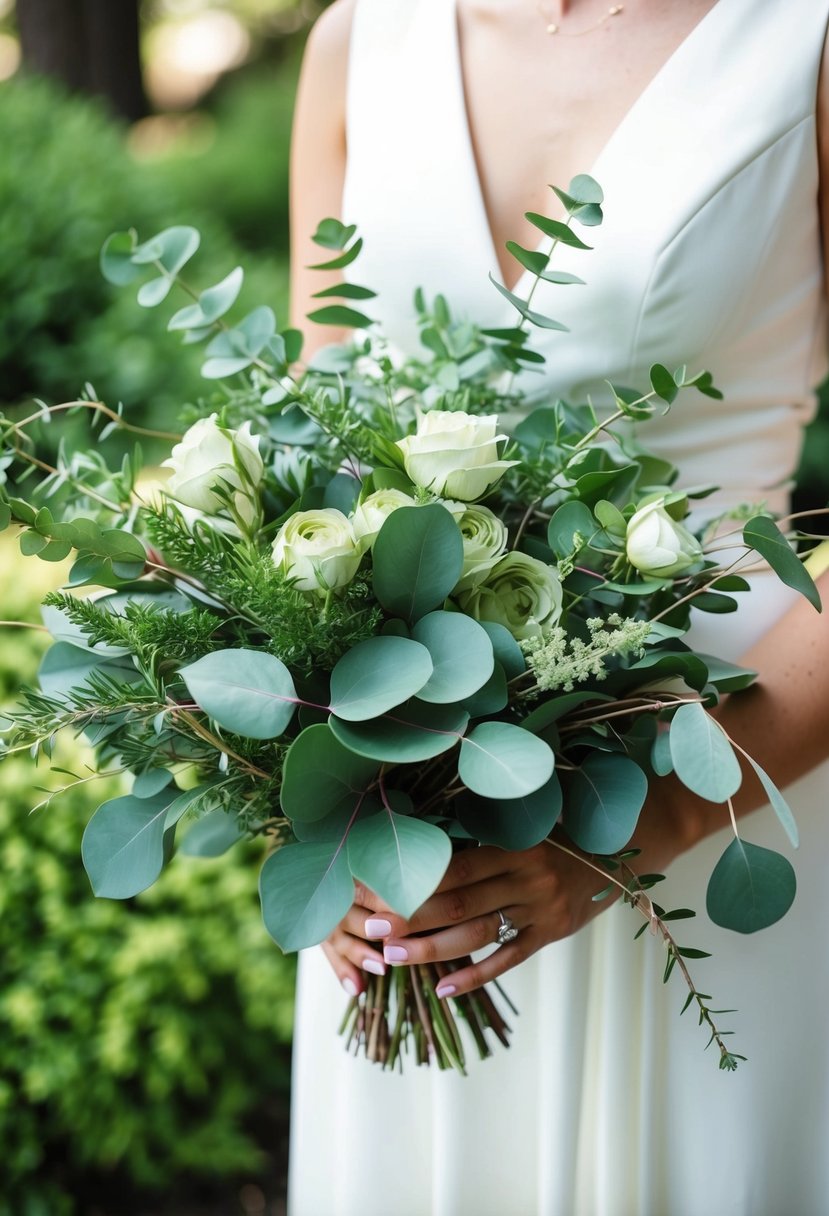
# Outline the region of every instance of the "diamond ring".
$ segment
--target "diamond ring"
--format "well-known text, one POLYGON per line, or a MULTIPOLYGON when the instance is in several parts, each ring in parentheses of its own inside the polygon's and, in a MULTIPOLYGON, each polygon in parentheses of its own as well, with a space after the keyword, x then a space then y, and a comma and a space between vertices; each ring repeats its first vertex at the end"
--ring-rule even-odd
POLYGON ((512 920, 501 911, 497 909, 497 914, 500 920, 500 924, 497 933, 497 942, 499 946, 507 943, 516 939, 518 935, 518 931, 512 920))

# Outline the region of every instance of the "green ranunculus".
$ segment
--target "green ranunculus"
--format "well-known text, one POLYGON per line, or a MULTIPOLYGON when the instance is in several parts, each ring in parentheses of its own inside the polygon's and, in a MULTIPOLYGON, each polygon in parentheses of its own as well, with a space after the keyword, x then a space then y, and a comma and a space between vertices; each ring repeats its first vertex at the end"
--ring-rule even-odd
POLYGON ((469 590, 481 582, 507 550, 508 533, 506 526, 491 510, 481 505, 469 505, 458 520, 463 540, 463 569, 462 576, 455 589, 456 593, 469 590))
POLYGON ((557 624, 562 610, 562 588, 557 569, 522 552, 514 551, 501 558, 479 584, 458 596, 458 602, 463 611, 480 621, 490 621, 503 625, 518 639, 542 636, 557 624))
POLYGON ((352 580, 360 563, 362 552, 349 520, 342 512, 331 507, 295 513, 285 522, 277 534, 272 547, 273 560, 300 591, 324 593, 344 587, 352 580))

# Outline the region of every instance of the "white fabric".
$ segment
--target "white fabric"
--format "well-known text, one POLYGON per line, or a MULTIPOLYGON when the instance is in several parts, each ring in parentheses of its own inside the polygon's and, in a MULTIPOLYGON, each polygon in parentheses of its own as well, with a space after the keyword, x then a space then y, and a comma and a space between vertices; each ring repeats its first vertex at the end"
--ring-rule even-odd
MULTIPOLYGON (((674 863, 664 890, 665 903, 699 910, 684 937, 714 955, 693 965, 700 987, 739 1012, 722 1019, 737 1030, 733 1046, 750 1058, 734 1076, 719 1072, 692 1013, 678 1017, 685 991, 678 975, 662 986, 663 951, 650 937, 634 943, 635 915, 615 906, 574 937, 546 949, 508 977, 508 990, 521 1011, 510 1050, 472 1068, 468 1080, 413 1069, 403 1080, 346 1056, 334 1031, 345 999, 319 951, 307 952, 301 963, 295 1056, 290 1216, 821 1216, 829 1212, 829 1047, 824 1013, 829 999, 829 946, 826 933, 827 771, 824 767, 788 791, 801 829, 797 901, 787 918, 749 939, 714 928, 704 915, 704 882, 730 837, 726 829, 674 863)), ((722 501, 762 500, 783 506, 816 382, 824 363, 814 106, 829 0, 719 0, 646 88, 590 169, 606 191, 605 225, 589 232, 592 254, 558 249, 555 265, 585 277, 587 287, 543 287, 535 301, 571 330, 535 338, 548 358, 537 395, 602 396, 601 380, 644 386, 651 362, 710 368, 726 399, 722 404, 691 394, 643 432, 642 440, 682 465, 684 483, 720 482, 722 501)), ((350 60, 345 218, 357 222, 366 241, 358 276, 380 292, 375 308, 392 340, 407 350, 416 344, 410 288, 445 292, 456 311, 491 325, 510 324, 515 314, 485 279, 498 265, 474 164, 461 83, 454 0, 358 0, 350 60)), ((773 579, 761 578, 761 588, 734 617, 701 617, 695 638, 701 649, 735 658, 787 608, 792 596, 773 579)), ((786 851, 783 832, 768 809, 744 822, 747 839, 786 851)))

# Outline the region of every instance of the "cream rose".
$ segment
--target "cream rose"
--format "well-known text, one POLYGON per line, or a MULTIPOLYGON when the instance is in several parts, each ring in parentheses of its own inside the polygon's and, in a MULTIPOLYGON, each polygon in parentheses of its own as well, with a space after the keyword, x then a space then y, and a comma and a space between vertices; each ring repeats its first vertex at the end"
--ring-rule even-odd
POLYGON ((162 466, 173 470, 164 487, 165 493, 180 503, 212 516, 228 512, 249 528, 259 515, 259 490, 264 474, 264 465, 258 449, 260 437, 251 435, 249 420, 236 430, 222 427, 217 422, 217 413, 200 420, 190 427, 162 466))
POLYGON ((482 581, 506 551, 508 536, 507 528, 497 516, 485 506, 477 504, 467 506, 457 521, 463 538, 463 564, 462 575, 455 589, 456 593, 470 589, 482 581))
POLYGON ((273 543, 272 552, 274 563, 293 581, 296 588, 302 591, 314 591, 322 593, 344 587, 353 579, 361 560, 361 551, 349 520, 342 512, 331 507, 294 513, 280 529, 273 543))
POLYGON ((384 522, 393 511, 405 506, 416 506, 415 500, 404 492, 393 488, 379 490, 369 495, 356 508, 351 518, 352 528, 363 552, 371 548, 384 522))
MULTIPOLYGON (((637 510, 628 523, 626 534, 626 553, 631 565, 645 575, 661 578, 672 578, 700 562, 703 556, 699 541, 683 524, 673 518, 665 506, 665 498, 660 496, 637 510)), ((679 509, 683 511, 684 505, 680 504, 679 509)))
POLYGON ((562 590, 560 578, 555 568, 522 552, 513 551, 501 558, 479 584, 458 596, 458 603, 464 612, 480 621, 492 621, 505 626, 516 639, 542 636, 558 623, 562 607, 562 590))
POLYGON ((435 410, 424 413, 418 411, 417 429, 415 434, 398 441, 397 445, 402 451, 406 473, 416 485, 429 489, 437 495, 469 502, 480 498, 494 486, 506 470, 519 462, 499 460, 498 455, 498 442, 507 436, 497 434, 497 416, 475 416, 460 412, 435 410))

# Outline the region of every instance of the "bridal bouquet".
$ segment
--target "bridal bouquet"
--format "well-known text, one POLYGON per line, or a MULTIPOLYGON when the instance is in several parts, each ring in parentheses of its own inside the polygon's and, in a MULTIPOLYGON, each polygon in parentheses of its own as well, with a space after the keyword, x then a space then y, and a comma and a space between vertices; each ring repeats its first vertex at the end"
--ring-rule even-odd
MULTIPOLYGON (((608 409, 554 400, 531 409, 515 374, 543 361, 528 341, 532 326, 562 328, 531 307, 537 283, 578 284, 552 267, 557 242, 587 249, 573 227, 601 222, 601 190, 584 176, 559 194, 568 222, 529 216, 551 240, 548 255, 509 246, 533 278, 527 300, 496 286, 517 309, 514 328, 485 330, 453 317, 445 300, 416 295, 424 355, 402 359, 360 308, 374 293, 350 281, 325 290, 311 321, 351 327, 364 335, 347 345, 327 347, 300 372, 301 334, 279 329, 268 306, 227 323, 242 282, 242 269, 198 293, 181 276, 200 239, 192 228, 172 228, 141 244, 133 232, 112 236, 102 252, 102 272, 117 285, 143 278, 138 303, 156 307, 178 286, 191 298, 168 322, 188 342, 206 341, 206 399, 186 411, 160 480, 148 480, 138 451, 111 469, 100 450, 60 451, 53 467, 36 455, 29 429, 61 412, 89 412, 106 433, 139 430, 93 397, 39 410, 21 421, 0 420, 0 526, 18 528, 22 553, 57 562, 73 555, 67 588, 46 597, 43 619, 54 637, 33 689, 13 714, 6 748, 49 758, 56 733, 67 728, 93 745, 101 774, 124 773, 130 791, 99 806, 84 832, 83 860, 96 896, 125 899, 152 885, 173 853, 180 830, 184 853, 215 855, 249 834, 266 834, 272 846, 259 880, 265 927, 285 951, 321 942, 349 909, 357 879, 406 918, 437 888, 454 851, 481 843, 522 850, 543 842, 578 855, 596 871, 597 899, 620 892, 667 948, 665 979, 677 965, 726 1069, 737 1066, 685 961, 703 954, 676 941, 670 925, 694 912, 660 907, 648 893, 662 876, 634 874, 631 841, 647 793, 669 772, 702 798, 729 805, 743 778, 737 748, 711 714, 720 697, 748 686, 755 674, 688 647, 690 608, 727 613, 750 584, 717 560, 727 520, 700 534, 688 523, 689 503, 712 489, 676 490, 677 470, 633 442, 629 423, 669 408, 683 388, 718 396, 709 376, 654 366, 645 392, 609 386, 608 409), (35 466, 49 474, 24 498, 10 480, 35 466), (508 437, 503 415, 521 418, 508 437)), ((509 1028, 489 991, 440 1001, 435 987, 457 964, 396 968, 348 1006, 343 1028, 351 1045, 391 1069, 403 1058, 464 1069, 460 1017, 485 1056, 488 1027, 505 1043, 509 1028)), ((736 833, 709 879, 706 908, 718 924, 751 933, 782 917, 793 899, 796 879, 788 859, 741 839, 736 833)), ((819 607, 815 586, 778 525, 762 510, 733 527, 730 558, 751 553, 819 607)), ((331 254, 321 268, 346 269, 360 252, 354 228, 326 219, 314 239, 331 254)), ((743 752, 794 844, 791 811, 759 765, 743 752)))

